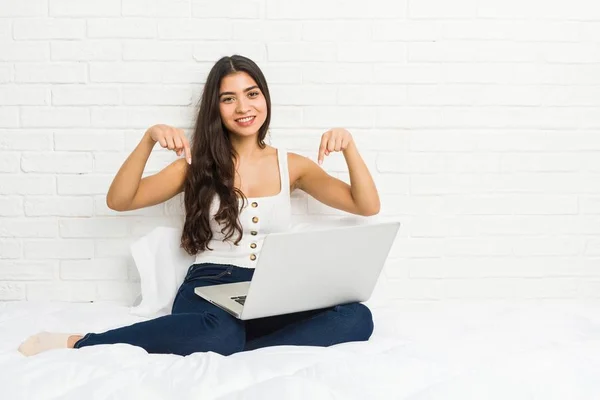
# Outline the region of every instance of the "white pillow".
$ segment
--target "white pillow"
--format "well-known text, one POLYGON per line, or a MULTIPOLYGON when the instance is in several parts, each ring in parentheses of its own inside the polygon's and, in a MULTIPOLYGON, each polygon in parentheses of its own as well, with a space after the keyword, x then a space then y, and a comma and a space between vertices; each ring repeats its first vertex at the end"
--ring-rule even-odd
POLYGON ((153 316, 158 313, 164 315, 170 314, 176 293, 185 278, 188 270, 195 260, 195 256, 190 255, 180 247, 182 229, 163 226, 159 226, 130 245, 130 249, 141 280, 141 302, 130 308, 130 313, 141 316, 153 316))

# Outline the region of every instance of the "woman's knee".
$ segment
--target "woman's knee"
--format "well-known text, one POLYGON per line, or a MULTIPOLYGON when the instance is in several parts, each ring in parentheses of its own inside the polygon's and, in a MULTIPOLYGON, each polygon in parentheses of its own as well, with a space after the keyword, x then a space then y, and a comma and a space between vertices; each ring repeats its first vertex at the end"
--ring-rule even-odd
POLYGON ((351 340, 356 341, 365 341, 369 339, 373 332, 374 328, 374 324, 372 314, 368 307, 361 303, 349 303, 351 304, 339 305, 333 309, 344 317, 350 330, 349 335, 351 336, 351 340))
POLYGON ((201 327, 195 335, 189 339, 186 353, 190 354, 196 352, 206 352, 211 351, 226 356, 242 351, 245 346, 245 330, 241 321, 227 318, 223 318, 217 314, 206 312, 197 315, 197 317, 203 319, 201 327))

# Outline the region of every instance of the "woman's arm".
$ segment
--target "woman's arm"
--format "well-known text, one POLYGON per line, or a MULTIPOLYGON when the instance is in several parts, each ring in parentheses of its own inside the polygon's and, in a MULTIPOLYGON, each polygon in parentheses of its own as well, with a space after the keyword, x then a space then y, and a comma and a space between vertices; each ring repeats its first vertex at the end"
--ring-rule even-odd
POLYGON ((331 207, 358 215, 369 216, 377 214, 380 210, 380 200, 375 184, 368 169, 359 153, 351 134, 346 129, 334 129, 323 134, 318 159, 320 165, 324 157, 334 151, 342 151, 347 163, 350 175, 350 185, 328 174, 310 159, 293 153, 293 161, 299 165, 299 174, 295 186, 306 192, 317 200, 331 207))
POLYGON ((125 161, 114 178, 109 188, 106 198, 107 205, 110 209, 122 211, 126 209, 132 201, 138 188, 145 166, 155 144, 155 142, 146 131, 138 145, 125 161))
POLYGON ((380 209, 380 200, 376 186, 367 167, 359 153, 354 140, 349 145, 343 152, 346 162, 348 166, 351 184, 351 193, 357 208, 363 211, 364 215, 374 215, 379 213, 380 209))
POLYGON ((115 211, 128 211, 155 205, 168 200, 183 191, 183 187, 188 165, 191 161, 191 155, 188 141, 183 130, 162 124, 158 124, 151 127, 146 131, 138 145, 122 165, 109 188, 106 198, 107 206, 115 211), (174 151, 179 155, 184 152, 188 161, 181 159, 176 160, 156 174, 141 179, 145 166, 154 146, 157 142, 163 147, 174 151))

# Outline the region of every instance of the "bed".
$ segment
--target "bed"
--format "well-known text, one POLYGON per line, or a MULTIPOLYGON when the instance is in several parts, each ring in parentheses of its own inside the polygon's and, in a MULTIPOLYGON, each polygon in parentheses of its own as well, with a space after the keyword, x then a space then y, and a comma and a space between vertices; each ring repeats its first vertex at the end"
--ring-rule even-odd
POLYGON ((30 335, 41 330, 76 333, 105 330, 145 320, 151 317, 131 315, 129 307, 104 303, 0 302, 0 386, 3 399, 146 399, 412 399, 600 399, 600 301, 546 301, 452 302, 448 301, 431 302, 405 301, 392 304, 369 304, 374 316, 375 332, 368 342, 345 343, 327 348, 280 346, 239 353, 226 357, 213 353, 195 353, 185 357, 168 354, 149 354, 141 348, 125 344, 92 346, 79 349, 52 350, 27 358, 16 350, 20 342, 30 335))

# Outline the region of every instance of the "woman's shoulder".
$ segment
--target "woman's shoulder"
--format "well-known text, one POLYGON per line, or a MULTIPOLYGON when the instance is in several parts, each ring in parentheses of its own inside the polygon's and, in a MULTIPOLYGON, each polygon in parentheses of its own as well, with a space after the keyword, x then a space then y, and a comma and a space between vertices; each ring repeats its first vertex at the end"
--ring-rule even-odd
POLYGON ((298 166, 308 165, 306 164, 315 163, 309 157, 293 152, 289 151, 287 151, 287 158, 289 163, 292 163, 298 166))
POLYGON ((295 153, 296 152, 287 151, 287 156, 288 164, 300 165, 305 162, 308 158, 302 155, 295 153))
POLYGON ((288 151, 287 154, 289 174, 291 183, 294 188, 296 188, 299 179, 312 164, 317 164, 309 158, 300 154, 293 152, 288 151))

